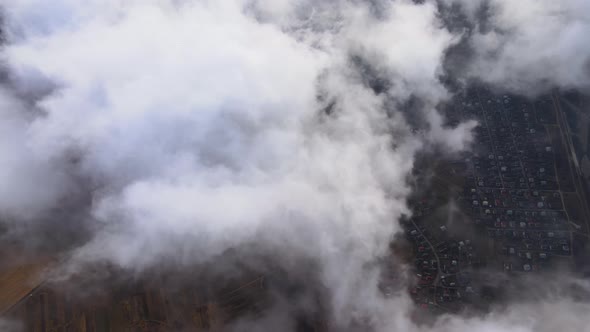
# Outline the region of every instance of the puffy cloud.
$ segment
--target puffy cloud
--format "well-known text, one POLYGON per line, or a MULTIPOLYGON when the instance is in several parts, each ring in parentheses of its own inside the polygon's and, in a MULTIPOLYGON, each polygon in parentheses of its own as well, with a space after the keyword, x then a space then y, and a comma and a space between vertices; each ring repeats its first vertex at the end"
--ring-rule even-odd
POLYGON ((436 331, 472 331, 485 332, 508 331, 531 332, 547 332, 562 329, 571 330, 588 331, 588 324, 590 321, 585 317, 584 313, 590 309, 588 303, 580 302, 576 302, 569 299, 563 299, 555 301, 546 300, 536 303, 531 303, 511 305, 507 310, 495 311, 484 317, 478 317, 467 319, 455 316, 448 316, 438 321, 439 327, 433 329, 436 331))
MULTIPOLYGON (((92 188, 88 220, 79 220, 93 230, 91 239, 72 251, 69 268, 76 270, 80 263, 105 261, 139 273, 166 260, 184 264, 205 263, 216 259, 227 250, 255 244, 260 254, 273 253, 279 265, 293 256, 319 261, 321 282, 331 290, 331 314, 344 325, 353 317, 370 315, 376 293, 377 269, 365 266, 386 253, 389 241, 398 228, 396 221, 406 211, 405 198, 410 191, 405 181, 413 165, 413 156, 426 141, 411 134, 402 115, 386 105, 391 97, 402 101, 414 93, 430 98, 432 107, 445 93, 437 78, 444 49, 452 42, 452 35, 437 28, 434 5, 416 6, 406 1, 384 7, 390 13, 383 19, 376 18, 365 5, 345 2, 331 4, 340 11, 332 25, 344 22, 343 28, 309 32, 300 15, 288 13, 304 7, 276 5, 260 20, 254 3, 235 1, 173 1, 90 2, 84 5, 64 0, 56 2, 48 13, 34 0, 6 6, 8 43, 3 51, 13 91, 28 92, 38 86, 54 86, 45 93, 6 110, 16 115, 0 155, 16 159, 5 167, 12 184, 24 192, 8 201, 12 219, 39 217, 80 191, 80 178, 92 188), (376 93, 364 84, 365 73, 351 66, 351 53, 367 59, 368 63, 391 74, 394 88, 384 94, 376 93), (31 106, 39 113, 21 119, 31 106), (280 23, 275 20, 281 15, 287 18, 280 23), (416 51, 423 41, 426 50, 416 51), (404 62, 411 57, 419 62, 404 62)), ((322 6, 306 12, 326 17, 322 6)), ((468 141, 469 128, 459 128, 464 134, 468 141)))
POLYGON ((34 116, 28 108, 9 91, 0 88, 0 114, 3 120, 0 124, 0 163, 0 180, 3 184, 0 194, 0 215, 6 219, 17 217, 28 221, 49 209, 56 203, 56 199, 66 191, 70 185, 70 181, 64 170, 59 168, 59 161, 38 153, 30 143, 31 134, 28 127, 34 116), (43 190, 39 190, 39 184, 44 184, 43 190))
POLYGON ((588 280, 582 280, 563 274, 555 273, 551 275, 532 277, 526 277, 522 279, 515 278, 510 281, 512 285, 510 301, 484 315, 474 316, 468 318, 459 316, 444 316, 437 320, 436 324, 429 330, 440 331, 465 331, 469 330, 486 332, 491 331, 513 331, 536 332, 554 331, 558 329, 588 331, 590 319, 583 314, 590 309, 588 298, 590 287, 588 280), (522 286, 524 285, 535 285, 534 287, 522 286))
POLYGON ((410 2, 403 1, 394 5, 389 5, 391 9, 380 14, 384 17, 377 21, 369 15, 362 11, 356 11, 352 16, 351 22, 345 26, 345 37, 353 53, 364 54, 372 64, 376 64, 377 70, 392 80, 392 86, 388 92, 399 99, 405 99, 413 94, 422 98, 437 102, 446 96, 446 91, 437 78, 443 74, 441 65, 446 49, 456 42, 456 37, 442 27, 436 16, 437 10, 434 4, 428 3, 418 6, 410 2))
POLYGON ((452 0, 444 0, 445 5, 459 3, 475 27, 468 40, 473 52, 472 62, 468 67, 468 76, 476 78, 504 89, 531 95, 543 92, 556 87, 569 89, 573 88, 585 90, 590 86, 590 47, 582 41, 590 31, 590 2, 583 0, 550 1, 546 0, 537 1, 531 0, 518 1, 502 0, 476 1, 452 0))
MULTIPOLYGON (((4 4, 7 42, 1 53, 9 76, 1 91, 0 177, 10 190, 0 190, 0 212, 16 223, 38 219, 83 192, 90 196, 87 217, 79 222, 92 228, 92 237, 68 253, 68 269, 76 269, 88 262, 107 262, 138 273, 166 261, 181 265, 213 262, 229 249, 244 249, 244 258, 253 253, 273 257, 274 263, 299 276, 299 259, 315 261, 320 285, 329 289, 329 314, 340 329, 365 321, 377 329, 430 330, 416 325, 408 318, 411 306, 406 294, 388 300, 377 291, 378 265, 373 263, 386 253, 401 214, 408 213, 405 200, 410 191, 406 179, 413 166, 414 155, 425 146, 435 143, 454 153, 466 147, 471 138, 472 121, 449 129, 434 106, 449 95, 439 79, 446 50, 459 40, 439 22, 437 8, 432 2, 418 5, 410 1, 329 1, 319 4, 307 1, 87 1, 57 0, 49 6, 42 0, 25 0, 4 4), (414 134, 399 107, 412 98, 420 98, 427 130, 425 136, 414 134), (367 80, 384 79, 384 89, 374 89, 367 80)), ((484 330, 501 330, 511 324, 514 316, 500 314, 468 321, 484 330)), ((452 330, 467 322, 453 316, 441 321, 441 329, 452 330)), ((499 72, 486 78, 493 82, 510 78, 499 72)), ((473 40, 493 47, 483 35, 473 40)), ((509 26, 511 21, 500 16, 497 22, 509 26)), ((535 329, 528 321, 518 326, 535 329)), ((486 60, 473 68, 485 68, 486 60)))

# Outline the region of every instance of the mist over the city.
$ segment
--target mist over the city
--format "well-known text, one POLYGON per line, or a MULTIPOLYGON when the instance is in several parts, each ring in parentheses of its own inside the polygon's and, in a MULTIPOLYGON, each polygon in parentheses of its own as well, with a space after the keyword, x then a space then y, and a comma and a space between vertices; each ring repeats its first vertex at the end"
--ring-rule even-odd
POLYGON ((590 331, 590 281, 588 277, 590 214, 588 195, 589 157, 590 2, 586 0, 129 0, 0 0, 0 331, 370 331, 590 331))

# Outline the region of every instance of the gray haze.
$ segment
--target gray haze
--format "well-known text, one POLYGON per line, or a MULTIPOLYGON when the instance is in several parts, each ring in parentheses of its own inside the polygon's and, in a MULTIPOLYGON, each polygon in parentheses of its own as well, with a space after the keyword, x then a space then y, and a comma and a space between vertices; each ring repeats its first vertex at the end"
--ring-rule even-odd
POLYGON ((590 87, 590 46, 585 40, 590 30, 590 2, 586 0, 563 0, 559 1, 541 0, 441 0, 442 5, 450 7, 454 5, 462 8, 467 18, 473 25, 470 31, 462 31, 468 38, 468 44, 473 54, 472 62, 464 68, 466 78, 476 78, 501 88, 531 96, 551 88, 580 89, 587 91, 590 87))
MULTIPOLYGON (((136 275, 164 263, 182 265, 216 263, 229 248, 244 248, 244 258, 263 255, 294 275, 307 278, 310 271, 298 271, 300 261, 312 261, 316 282, 327 289, 325 304, 337 330, 351 328, 353 322, 368 322, 375 330, 430 331, 554 331, 563 325, 587 332, 590 305, 564 296, 550 295, 545 301, 522 302, 480 318, 443 317, 432 327, 418 327, 408 318, 413 303, 405 293, 386 300, 377 290, 378 268, 372 263, 386 254, 401 215, 409 213, 405 200, 411 191, 407 181, 417 152, 435 146, 451 153, 469 148, 475 121, 448 128, 435 106, 451 96, 440 80, 446 52, 466 37, 473 50, 462 79, 476 78, 505 89, 540 92, 553 87, 588 88, 589 31, 590 11, 587 1, 486 1, 486 30, 450 31, 440 18, 439 9, 457 2, 473 26, 481 25, 476 2, 453 0, 416 4, 410 0, 390 1, 224 0, 218 1, 118 0, 2 0, 5 43, 0 54, 6 75, 0 90, 0 213, 12 236, 34 237, 40 241, 71 241, 49 234, 68 230, 77 236, 62 254, 64 262, 57 274, 65 280, 88 264, 107 262, 136 275), (417 135, 401 108, 411 97, 422 101, 417 111, 427 133, 417 135), (381 81, 379 89, 370 82, 381 81)), ((287 308, 270 320, 243 323, 237 330, 268 329, 274 325, 288 329, 289 313, 287 308)))

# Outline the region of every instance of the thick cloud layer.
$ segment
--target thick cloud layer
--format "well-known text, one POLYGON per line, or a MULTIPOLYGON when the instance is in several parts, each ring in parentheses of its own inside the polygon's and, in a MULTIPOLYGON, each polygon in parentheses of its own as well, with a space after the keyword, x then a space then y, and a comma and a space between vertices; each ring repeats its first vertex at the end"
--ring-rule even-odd
MULTIPOLYGON (((342 27, 313 39, 321 45, 310 44, 311 37, 285 31, 290 26, 261 22, 248 12, 262 6, 231 1, 173 3, 164 1, 112 3, 110 7, 96 1, 82 6, 66 1, 58 2, 49 16, 33 1, 6 7, 9 43, 3 53, 16 89, 27 90, 39 80, 54 83, 56 91, 32 102, 40 114, 13 124, 17 144, 8 145, 18 153, 4 152, 13 158, 18 174, 7 175, 24 193, 16 199, 34 205, 34 209, 13 203, 3 210, 9 218, 34 220, 79 190, 80 179, 93 189, 89 221, 93 238, 72 252, 69 268, 74 270, 82 262, 106 261, 136 272, 173 260, 180 264, 205 263, 216 259, 227 250, 253 244, 263 253, 275 252, 280 265, 289 266, 291 257, 318 260, 320 280, 331 290, 331 313, 345 325, 349 319, 371 314, 369 304, 377 294, 376 287, 362 287, 363 282, 375 286, 377 269, 364 267, 386 252, 409 191, 405 181, 413 164, 413 155, 425 142, 411 134, 400 113, 385 108, 385 102, 393 97, 403 100, 415 93, 434 104, 446 93, 436 79, 444 49, 452 43, 452 35, 436 28, 435 5, 388 4, 386 19, 376 19, 367 6, 360 4, 336 3, 342 27), (363 83, 364 73, 351 67, 351 53, 396 78, 388 94, 377 94, 363 83), (39 188, 49 189, 33 202, 25 198, 39 188), (390 48, 379 47, 390 37, 398 35, 398 43, 390 48), (429 48, 418 52, 416 40, 430 39, 429 48), (404 59, 415 57, 421 62, 408 66, 404 59), (416 39, 404 37, 414 31, 419 34, 416 39), (374 37, 366 41, 366 31, 374 37)), ((453 138, 446 145, 462 145, 469 140, 472 123, 455 129, 442 128, 440 121, 433 121, 433 131, 453 138)), ((25 113, 8 107, 5 112, 25 113)))
MULTIPOLYGON (((9 0, 3 7, 6 42, 1 54, 8 75, 0 90, 0 177, 5 185, 0 191, 0 212, 9 225, 53 223, 45 216, 76 201, 86 212, 67 226, 88 228, 90 235, 64 254, 67 259, 62 273, 75 272, 87 263, 106 262, 138 274, 161 263, 183 265, 217 262, 226 250, 238 248, 245 258, 257 255, 272 256, 273 262, 297 276, 300 260, 315 262, 319 283, 328 290, 328 315, 339 330, 363 321, 379 330, 422 330, 409 321, 410 301, 404 294, 389 300, 379 294, 377 259, 385 254, 402 214, 408 213, 405 200, 410 191, 406 182, 416 153, 426 146, 436 145, 454 153, 469 146, 474 121, 449 129, 434 107, 449 95, 440 80, 445 52, 462 38, 444 27, 435 2, 387 1, 242 1, 75 1, 9 0), (421 100, 420 110, 427 133, 417 135, 406 119, 401 106, 413 97, 421 100), (81 193, 91 198, 78 203, 81 193)), ((490 35, 477 35, 473 40, 482 50, 474 60, 473 75, 497 84, 512 84, 511 48, 490 42, 490 35), (486 57, 497 46, 499 56, 486 57)), ((504 313, 466 322, 452 317, 441 321, 443 331, 473 323, 480 331, 505 330, 515 317, 504 313)), ((585 77, 567 77, 565 68, 562 76, 550 75, 556 85, 583 86, 585 77)), ((494 17, 498 25, 517 24, 500 12, 494 17)), ((546 78, 530 72, 523 80, 526 85, 546 78)), ((534 38, 533 33, 518 25, 515 35, 534 38)), ((528 321, 520 325, 524 331, 539 329, 528 321)), ((533 67, 516 67, 527 74, 533 67)), ((527 61, 536 67, 537 57, 527 61)))

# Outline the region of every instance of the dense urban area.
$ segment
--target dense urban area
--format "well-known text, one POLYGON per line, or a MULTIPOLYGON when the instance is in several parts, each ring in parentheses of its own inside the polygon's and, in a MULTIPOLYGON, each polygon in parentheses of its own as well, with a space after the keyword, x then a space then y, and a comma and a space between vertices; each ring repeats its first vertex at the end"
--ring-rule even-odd
POLYGON ((498 278, 496 272, 505 273, 509 281, 521 275, 540 274, 561 268, 583 271, 589 233, 587 189, 583 174, 578 162, 566 113, 562 108, 563 101, 558 94, 545 96, 532 102, 522 97, 492 93, 484 88, 473 88, 459 95, 448 106, 447 116, 453 121, 469 118, 477 120, 476 137, 472 151, 439 161, 424 181, 429 190, 417 195, 412 202, 414 214, 404 222, 406 235, 413 247, 416 285, 409 290, 420 307, 435 312, 459 311, 467 305, 484 308, 498 296, 506 285, 490 287, 487 279, 498 278))

